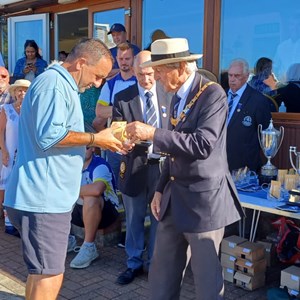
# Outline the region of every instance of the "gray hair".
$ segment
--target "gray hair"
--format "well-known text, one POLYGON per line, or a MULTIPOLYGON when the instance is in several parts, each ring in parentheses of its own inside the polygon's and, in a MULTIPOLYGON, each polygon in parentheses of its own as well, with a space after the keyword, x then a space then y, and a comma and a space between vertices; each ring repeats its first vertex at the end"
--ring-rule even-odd
POLYGON ((233 65, 241 65, 243 70, 243 74, 249 74, 249 66, 248 62, 244 59, 240 58, 238 58, 233 60, 232 60, 229 66, 229 70, 233 65))
MULTIPOLYGON (((193 62, 185 62, 185 69, 186 73, 190 74, 196 71, 197 71, 197 66, 196 61, 191 61, 193 62)), ((180 62, 177 62, 173 63, 166 64, 164 65, 168 68, 176 69, 180 67, 180 62)))
POLYGON ((88 64, 93 65, 97 64, 102 57, 105 57, 109 59, 113 62, 113 59, 111 53, 109 49, 101 40, 93 38, 83 38, 75 45, 69 54, 66 59, 66 62, 71 62, 81 57, 87 58, 88 64))
POLYGON ((295 63, 293 64, 288 68, 286 76, 288 82, 296 81, 300 81, 300 63, 295 63))

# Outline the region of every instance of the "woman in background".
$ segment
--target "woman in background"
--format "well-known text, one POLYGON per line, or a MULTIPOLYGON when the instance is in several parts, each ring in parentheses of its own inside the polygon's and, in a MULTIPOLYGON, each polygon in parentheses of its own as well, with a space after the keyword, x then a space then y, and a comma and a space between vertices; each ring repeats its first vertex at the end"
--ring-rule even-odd
POLYGON ((14 79, 25 79, 31 81, 37 76, 43 72, 47 66, 47 62, 46 61, 42 59, 41 55, 39 54, 39 50, 38 46, 34 40, 26 40, 25 44, 24 45, 24 51, 25 57, 20 58, 16 63, 15 69, 13 75, 14 79))
MULTIPOLYGON (((9 87, 9 92, 11 96, 15 99, 15 102, 8 104, 4 104, 0 113, 0 145, 2 153, 2 166, 0 182, 0 204, 2 204, 4 200, 5 188, 8 179, 15 161, 17 151, 18 135, 18 130, 19 116, 23 100, 30 84, 30 81, 22 79, 17 81, 9 87)), ((5 221, 5 232, 12 235, 18 235, 18 232, 9 221, 9 220, 4 209, 5 221)))
POLYGON ((277 95, 275 99, 279 106, 283 101, 285 105, 288 113, 289 112, 300 113, 300 63, 294 63, 289 67, 287 72, 286 75, 287 81, 287 85, 278 89, 277 91, 277 95))
POLYGON ((277 93, 276 92, 278 82, 273 72, 272 73, 273 64, 272 60, 268 58, 265 57, 261 57, 256 63, 254 70, 255 75, 254 75, 248 83, 251 87, 262 93, 266 95, 273 96, 277 93))

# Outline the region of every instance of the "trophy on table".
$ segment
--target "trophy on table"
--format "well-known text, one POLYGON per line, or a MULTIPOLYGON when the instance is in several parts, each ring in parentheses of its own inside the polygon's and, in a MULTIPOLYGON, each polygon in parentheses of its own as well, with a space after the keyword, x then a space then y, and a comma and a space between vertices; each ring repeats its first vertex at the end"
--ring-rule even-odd
POLYGON ((279 130, 275 129, 273 125, 273 121, 271 118, 268 128, 262 131, 262 126, 260 123, 258 126, 258 136, 259 142, 264 154, 267 159, 267 163, 262 166, 260 179, 261 183, 269 183, 273 180, 276 180, 277 175, 278 171, 277 167, 271 163, 271 159, 275 156, 279 149, 281 145, 283 139, 284 133, 284 129, 282 125, 279 130))
POLYGON ((297 151, 295 146, 290 146, 289 151, 289 155, 291 164, 294 169, 299 176, 300 174, 300 152, 297 152, 297 151), (292 153, 294 153, 296 157, 296 164, 294 164, 293 157, 292 158, 292 153))

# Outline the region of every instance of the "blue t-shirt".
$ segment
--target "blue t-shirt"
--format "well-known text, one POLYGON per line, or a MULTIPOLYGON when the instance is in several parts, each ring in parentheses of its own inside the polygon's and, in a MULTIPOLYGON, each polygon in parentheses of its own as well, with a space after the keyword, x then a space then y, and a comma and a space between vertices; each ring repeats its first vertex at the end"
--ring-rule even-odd
POLYGON ((18 149, 17 160, 10 176, 5 195, 4 205, 10 207, 21 210, 42 213, 61 213, 71 211, 72 207, 78 198, 80 188, 81 174, 85 152, 85 147, 56 147, 56 144, 65 138, 69 131, 84 132, 83 116, 78 93, 78 88, 73 78, 67 70, 58 64, 54 64, 37 78, 30 86, 23 101, 20 117, 19 126, 18 149))
POLYGON ((108 163, 101 157, 93 154, 92 160, 86 169, 82 170, 82 178, 81 185, 85 185, 100 181, 104 183, 106 187, 104 192, 103 197, 105 201, 110 201, 117 209, 119 202, 118 197, 116 193, 116 189, 115 180, 112 170, 108 163))
POLYGON ((123 79, 120 73, 119 72, 116 76, 106 82, 103 86, 100 93, 97 103, 104 106, 112 106, 114 102, 114 96, 119 92, 126 89, 126 88, 137 83, 137 80, 135 76, 133 76, 126 80, 123 79))

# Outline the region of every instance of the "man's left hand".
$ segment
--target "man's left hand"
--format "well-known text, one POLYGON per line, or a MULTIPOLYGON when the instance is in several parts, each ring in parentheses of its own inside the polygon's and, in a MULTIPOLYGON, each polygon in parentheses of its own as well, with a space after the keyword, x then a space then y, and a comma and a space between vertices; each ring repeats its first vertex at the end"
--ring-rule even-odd
POLYGON ((127 138, 132 142, 135 142, 141 140, 153 140, 156 128, 144 123, 137 121, 127 124, 125 129, 127 138))

